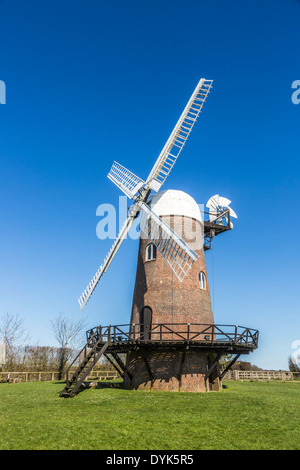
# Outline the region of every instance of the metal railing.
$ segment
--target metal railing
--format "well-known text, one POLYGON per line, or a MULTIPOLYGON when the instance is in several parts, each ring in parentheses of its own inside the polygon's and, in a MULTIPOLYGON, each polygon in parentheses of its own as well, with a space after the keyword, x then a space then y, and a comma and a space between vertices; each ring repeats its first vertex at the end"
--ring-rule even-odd
POLYGON ((241 326, 233 325, 200 324, 194 323, 160 323, 158 324, 131 324, 120 325, 98 326, 87 331, 87 341, 93 343, 96 341, 104 342, 108 341, 112 344, 122 344, 130 342, 187 342, 185 343, 200 342, 210 344, 230 343, 235 345, 246 346, 256 348, 258 345, 258 340, 259 334, 258 330, 241 326))

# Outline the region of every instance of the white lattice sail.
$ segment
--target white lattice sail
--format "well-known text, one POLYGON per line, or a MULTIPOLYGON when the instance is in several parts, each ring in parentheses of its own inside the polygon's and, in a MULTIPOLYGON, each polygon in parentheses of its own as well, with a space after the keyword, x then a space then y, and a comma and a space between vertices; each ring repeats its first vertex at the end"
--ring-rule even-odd
POLYGON ((168 263, 179 280, 182 281, 192 266, 197 257, 196 253, 174 232, 168 224, 167 224, 144 203, 139 203, 142 210, 140 220, 140 229, 156 246, 164 258, 168 263))
POLYGON ((157 247, 174 272, 178 279, 182 281, 197 258, 196 254, 165 222, 152 211, 147 203, 151 190, 158 191, 168 176, 189 136, 206 100, 212 86, 213 80, 200 79, 184 110, 145 182, 126 168, 115 161, 112 166, 108 176, 129 198, 135 201, 129 211, 129 215, 112 247, 89 284, 78 299, 82 311, 103 274, 107 270, 137 215, 141 210, 141 229, 157 247))
POLYGON ((118 163, 114 162, 108 175, 107 174, 108 178, 116 184, 130 199, 133 199, 135 195, 138 191, 145 183, 143 180, 135 175, 127 169, 118 163))
POLYGON ((201 79, 195 89, 191 97, 166 143, 150 173, 146 181, 150 188, 157 192, 165 181, 173 167, 192 130, 195 123, 200 113, 212 86, 213 81, 211 80, 201 79))
POLYGON ((118 235, 106 257, 94 276, 91 281, 81 295, 78 300, 81 310, 83 310, 86 304, 90 298, 101 277, 107 270, 112 261, 131 227, 135 218, 135 215, 130 215, 126 220, 123 225, 118 235))

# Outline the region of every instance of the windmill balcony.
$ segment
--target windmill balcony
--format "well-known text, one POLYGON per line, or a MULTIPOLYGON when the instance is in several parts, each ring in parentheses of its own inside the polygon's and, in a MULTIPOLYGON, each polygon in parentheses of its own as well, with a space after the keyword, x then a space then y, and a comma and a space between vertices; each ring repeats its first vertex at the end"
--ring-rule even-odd
POLYGON ((86 332, 87 340, 91 346, 97 343, 102 344, 109 342, 110 347, 123 352, 127 351, 136 345, 142 345, 152 347, 158 346, 160 347, 172 345, 182 347, 183 344, 193 348, 216 349, 246 353, 252 351, 258 347, 258 340, 259 334, 258 330, 241 326, 233 325, 202 324, 188 323, 160 323, 158 324, 132 324, 100 326, 91 329, 86 332))

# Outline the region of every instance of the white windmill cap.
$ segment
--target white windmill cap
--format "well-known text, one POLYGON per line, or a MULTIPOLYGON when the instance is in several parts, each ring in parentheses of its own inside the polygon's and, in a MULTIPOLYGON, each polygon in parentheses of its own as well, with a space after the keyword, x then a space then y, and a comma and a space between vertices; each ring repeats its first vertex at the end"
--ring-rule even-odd
POLYGON ((152 210, 159 216, 165 216, 176 215, 190 217, 202 222, 202 219, 200 209, 197 203, 191 196, 184 192, 179 190, 166 190, 157 193, 151 198, 150 205, 152 210))

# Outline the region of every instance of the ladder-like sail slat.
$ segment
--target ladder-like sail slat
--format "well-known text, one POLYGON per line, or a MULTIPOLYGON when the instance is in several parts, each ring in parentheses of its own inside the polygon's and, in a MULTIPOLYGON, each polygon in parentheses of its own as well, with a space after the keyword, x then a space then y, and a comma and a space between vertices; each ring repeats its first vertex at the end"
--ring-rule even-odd
POLYGON ((211 80, 201 79, 198 84, 170 136, 160 154, 147 179, 146 184, 155 191, 159 191, 173 167, 191 131, 202 109, 204 103, 212 86, 213 81, 211 80), (167 158, 172 154, 172 166, 166 167, 165 163, 167 158), (185 137, 181 136, 182 129, 185 129, 185 137), (194 107, 196 104, 197 108, 194 107))
POLYGON ((197 258, 196 253, 172 230, 170 226, 166 223, 144 203, 140 202, 139 204, 141 209, 140 228, 143 233, 154 243, 177 277, 181 282, 191 268, 193 263, 197 258))
POLYGON ((147 203, 151 190, 159 191, 174 166, 179 155, 189 136, 206 100, 214 81, 201 78, 192 95, 150 173, 146 182, 115 161, 107 177, 116 184, 134 203, 125 222, 104 261, 78 300, 81 310, 83 310, 103 274, 106 272, 139 212, 142 211, 140 229, 153 241, 180 281, 185 277, 197 257, 196 253, 161 219, 151 210, 147 203))
POLYGON ((109 173, 107 176, 113 182, 131 199, 133 199, 135 195, 138 191, 145 183, 143 180, 135 175, 127 169, 115 161, 113 164, 109 173))
POLYGON ((105 273, 112 261, 121 245, 123 241, 130 229, 135 218, 135 215, 129 215, 122 227, 119 233, 110 250, 104 260, 103 264, 99 268, 96 273, 87 287, 81 295, 78 300, 81 310, 83 310, 86 304, 90 298, 101 277, 105 273))

